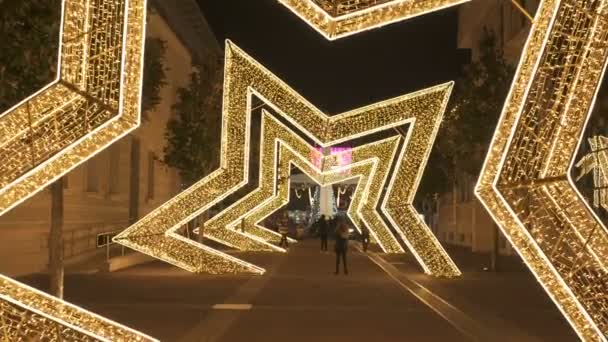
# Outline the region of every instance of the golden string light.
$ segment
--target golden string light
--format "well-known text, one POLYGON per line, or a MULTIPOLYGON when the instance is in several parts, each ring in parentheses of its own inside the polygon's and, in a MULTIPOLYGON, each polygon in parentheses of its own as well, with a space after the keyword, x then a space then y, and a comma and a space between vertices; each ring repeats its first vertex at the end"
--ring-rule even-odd
MULTIPOLYGON (((61 32, 58 74, 56 80, 36 93, 0 115, 0 216, 132 130, 139 125, 146 10, 146 0, 64 0, 62 4, 61 32)), ((8 341, 36 340, 103 341, 156 341, 150 337, 0 275, 0 339, 8 341)))
POLYGON ((393 23, 406 20, 411 18, 467 2, 471 0, 277 0, 289 9, 317 31, 329 40, 334 40, 393 23))
POLYGON ((73 0, 63 0, 58 76, 56 80, 36 93, 0 115, 0 215, 22 202, 137 127, 140 121, 140 106, 145 28, 145 12, 146 0, 97 1, 73 0))
MULTIPOLYGON (((270 110, 320 147, 326 147, 394 128, 408 122, 413 127, 406 138, 408 146, 399 153, 394 174, 390 175, 389 182, 397 188, 389 191, 383 202, 383 209, 406 244, 419 259, 425 271, 434 275, 453 276, 461 274, 425 224, 419 218, 411 204, 443 114, 453 83, 448 83, 334 116, 327 116, 228 40, 226 48, 222 136, 220 168, 143 218, 116 237, 116 242, 193 272, 222 273, 255 272, 264 273, 261 268, 186 238, 178 233, 179 228, 240 188, 247 184, 249 172, 249 150, 251 142, 251 117, 253 96, 262 100, 270 110)), ((245 228, 245 233, 218 227, 222 229, 212 229, 214 237, 229 245, 276 251, 268 242, 274 235, 265 229, 258 236, 245 228)), ((294 133, 285 135, 287 146, 297 146, 294 133)), ((248 216, 243 224, 246 228, 259 221, 255 216, 248 216)), ((291 158, 297 163, 306 154, 291 158)), ((241 214, 231 216, 238 221, 241 214)), ((279 189, 287 189, 288 196, 288 186, 280 186, 279 189)), ((268 168, 265 173, 276 172, 268 168)), ((369 217, 379 215, 374 211, 369 217)), ((275 202, 281 203, 280 195, 275 202)), ((308 149, 294 149, 302 152, 308 149)), ((392 235, 386 239, 396 239, 392 235)), ((289 178, 287 173, 282 179, 289 178)))
POLYGON ((606 341, 608 332, 608 231, 576 188, 570 174, 578 148, 608 61, 608 0, 542 0, 540 4, 511 89, 475 192, 531 270, 581 338, 586 341, 606 341))
POLYGON ((59 299, 0 275, 0 340, 5 341, 103 341, 107 342, 120 341, 159 341, 153 338, 92 313, 59 299))
POLYGON ((601 136, 594 136, 588 140, 591 150, 588 154, 583 157, 576 165, 580 170, 577 181, 589 173, 593 173, 594 190, 593 193, 593 204, 595 208, 602 208, 608 212, 608 138, 601 136))
POLYGON ((286 251, 274 245, 281 235, 258 225, 261 211, 263 218, 289 202, 290 183, 288 181, 292 165, 299 168, 312 179, 322 186, 340 182, 347 179, 360 178, 360 186, 365 190, 359 192, 357 198, 348 213, 355 225, 359 227, 362 220, 371 226, 370 230, 373 236, 377 236, 384 250, 393 253, 403 253, 403 249, 392 234, 389 227, 384 223, 375 209, 395 156, 398 140, 382 141, 361 146, 350 151, 324 156, 317 150, 275 119, 270 118, 266 111, 263 117, 262 131, 260 183, 259 187, 205 223, 205 236, 221 243, 243 250, 286 251), (335 168, 342 153, 352 153, 352 163, 335 168), (307 156, 317 155, 315 159, 320 160, 324 169, 319 169, 309 161, 307 156), (242 221, 246 222, 245 231, 239 231, 242 221), (252 241, 262 242, 265 246, 257 245, 252 241), (287 181, 277 184, 277 178, 287 181), (345 168, 352 171, 344 174, 345 168), (281 157, 277 165, 277 155, 281 157), (237 239, 235 234, 243 235, 237 239))

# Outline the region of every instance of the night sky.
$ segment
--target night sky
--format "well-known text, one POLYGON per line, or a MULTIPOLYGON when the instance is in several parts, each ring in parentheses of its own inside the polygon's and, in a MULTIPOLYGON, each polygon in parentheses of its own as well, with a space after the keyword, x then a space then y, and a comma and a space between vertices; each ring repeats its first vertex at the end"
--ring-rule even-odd
POLYGON ((219 41, 223 44, 224 39, 230 39, 318 107, 330 115, 455 79, 460 71, 465 55, 456 47, 457 27, 457 8, 445 10, 330 42, 275 0, 197 0, 219 41))

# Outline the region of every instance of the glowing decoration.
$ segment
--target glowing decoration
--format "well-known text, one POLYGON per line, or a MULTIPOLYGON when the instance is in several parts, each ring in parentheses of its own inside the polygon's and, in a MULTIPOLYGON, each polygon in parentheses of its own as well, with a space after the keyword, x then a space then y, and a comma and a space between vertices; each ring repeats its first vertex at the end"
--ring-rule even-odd
POLYGON ((513 84, 496 131, 475 192, 513 245, 581 338, 586 341, 606 341, 608 333, 608 231, 577 190, 569 174, 607 63, 608 53, 608 0, 593 1, 581 0, 542 0, 540 4, 513 84))
MULTIPOLYGON (((342 166, 349 165, 352 163, 352 157, 351 153, 347 153, 352 149, 349 147, 330 147, 330 154, 335 155, 339 155, 341 159, 337 163, 334 167, 335 168, 342 166)), ((310 158, 312 162, 318 169, 322 169, 322 159, 318 157, 323 155, 322 148, 317 148, 318 153, 311 154, 310 158)))
POLYGON ((141 96, 146 0, 95 1, 77 0, 63 0, 58 76, 55 81, 7 111, 0 115, 0 205, 0 216, 128 133, 139 125, 141 96))
MULTIPOLYGON (((62 4, 61 38, 57 80, 0 115, 0 216, 126 134, 139 125, 146 9, 146 0, 64 0, 62 4)), ((155 341, 149 337, 0 275, 0 339, 8 341, 35 340, 98 341, 155 341)))
POLYGON ((275 119, 269 119, 266 112, 263 119, 263 136, 260 165, 261 166, 259 187, 210 220, 205 225, 205 236, 220 242, 242 250, 261 250, 251 245, 254 241, 265 241, 273 249, 283 251, 274 245, 280 238, 280 234, 257 225, 260 221, 258 210, 269 214, 289 202, 290 184, 287 180, 277 185, 277 178, 288 180, 292 165, 301 169, 312 179, 322 186, 326 186, 353 178, 360 178, 359 185, 365 189, 359 192, 359 197, 349 214, 356 226, 362 220, 367 222, 375 229, 370 229, 387 250, 397 253, 404 251, 376 211, 381 191, 389 173, 390 167, 394 159, 397 145, 399 141, 395 138, 366 145, 340 153, 324 156, 275 119), (320 169, 305 157, 315 153, 323 165, 320 169), (345 166, 339 166, 346 154, 355 158, 353 163, 345 166), (248 223, 244 232, 239 231, 241 221, 248 223), (243 234, 239 240, 226 234, 243 234), (273 201, 281 193, 281 201, 273 201), (280 160, 277 165, 277 154, 280 160), (347 168, 350 172, 344 172, 347 168))
MULTIPOLYGON (((292 127, 283 133, 265 126, 261 141, 264 152, 260 158, 275 156, 275 150, 267 145, 272 137, 282 137, 287 143, 285 148, 297 146, 297 134, 310 140, 314 146, 329 147, 364 136, 393 129, 408 122, 412 128, 405 139, 407 146, 398 156, 395 172, 389 179, 395 186, 384 199, 383 209, 404 241, 419 258, 426 272, 436 275, 452 276, 461 274, 428 228, 418 217, 411 203, 445 108, 453 83, 448 83, 334 116, 328 116, 309 103, 296 92, 228 40, 226 48, 222 139, 220 168, 142 219, 115 238, 116 242, 193 272, 224 273, 251 272, 263 273, 263 269, 183 237, 177 232, 181 226, 208 209, 246 184, 248 179, 251 116, 253 96, 262 100, 269 109, 292 127)), ((211 229, 214 238, 229 246, 276 251, 268 242, 274 234, 261 229, 259 234, 248 229, 266 212, 257 209, 254 215, 243 215, 253 209, 249 203, 225 218, 226 222, 243 222, 244 233, 218 226, 219 229, 211 229)), ((314 148, 294 148, 294 164, 300 159, 309 162, 307 157, 314 152, 314 148)), ((263 202, 265 210, 272 212, 282 200, 281 194, 263 202)), ((288 174, 280 174, 279 193, 289 195, 288 174)), ((386 233, 386 245, 392 245, 394 251, 403 251, 393 241, 396 237, 386 233)), ((276 169, 266 168, 260 173, 265 182, 276 179, 268 176, 276 169)), ((369 216, 382 220, 374 207, 369 216)), ((264 114, 264 124, 269 125, 268 114, 264 114)), ((259 165, 276 165, 262 161, 259 165)), ((331 156, 327 156, 328 160, 336 160, 331 156)))
POLYGON ((336 198, 336 205, 339 209, 340 207, 341 201, 340 203, 341 195, 347 194, 346 193, 347 189, 346 187, 343 189, 339 187, 338 190, 336 198))
POLYGON ((5 341, 139 341, 159 341, 150 337, 56 298, 0 275, 0 340, 5 341))
POLYGON ((580 170, 577 181, 581 179, 584 176, 591 172, 593 173, 594 186, 593 199, 593 205, 597 208, 602 208, 608 211, 608 138, 601 136, 596 136, 588 139, 591 151, 580 160, 576 165, 580 170))
POLYGON ((450 7, 469 1, 470 0, 277 0, 288 8, 329 40, 333 40, 356 34, 363 31, 372 29, 450 7))

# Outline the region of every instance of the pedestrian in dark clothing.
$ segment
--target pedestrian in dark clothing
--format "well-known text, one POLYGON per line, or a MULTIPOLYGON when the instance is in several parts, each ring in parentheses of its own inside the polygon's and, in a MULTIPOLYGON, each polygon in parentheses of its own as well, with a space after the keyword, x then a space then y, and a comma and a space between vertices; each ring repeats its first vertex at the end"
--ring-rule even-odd
POLYGON ((288 248, 288 240, 287 238, 289 230, 289 220, 287 214, 288 213, 284 213, 282 217, 281 216, 277 223, 279 232, 281 235, 281 239, 279 243, 279 246, 284 248, 288 248))
POLYGON ((328 218, 324 215, 322 215, 320 219, 319 219, 317 223, 317 227, 319 235, 321 242, 321 251, 327 251, 328 238, 329 226, 328 218))
POLYGON ((336 270, 335 272, 336 276, 339 272, 340 259, 342 259, 343 265, 344 274, 348 274, 347 263, 346 254, 347 256, 348 242, 348 237, 349 233, 348 226, 344 222, 340 222, 336 231, 335 254, 336 252, 336 270))
POLYGON ((362 230, 362 243, 363 251, 366 252, 369 244, 370 238, 369 231, 367 227, 363 227, 362 230))

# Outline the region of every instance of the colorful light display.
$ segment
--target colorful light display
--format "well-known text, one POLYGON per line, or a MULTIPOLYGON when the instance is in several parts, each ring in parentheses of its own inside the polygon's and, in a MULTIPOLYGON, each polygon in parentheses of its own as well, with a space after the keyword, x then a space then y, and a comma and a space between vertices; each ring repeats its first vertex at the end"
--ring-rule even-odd
POLYGON ((476 189, 476 193, 507 237, 581 338, 586 341, 607 341, 608 332, 608 230, 578 192, 569 174, 608 61, 608 0, 542 0, 539 5, 517 72, 476 189))
MULTIPOLYGON (((252 272, 263 273, 263 269, 183 237, 177 231, 181 226, 202 213, 246 184, 249 171, 249 148, 251 144, 251 116, 253 96, 261 100, 280 118, 287 121, 302 135, 312 139, 317 146, 328 147, 408 123, 413 126, 405 138, 407 145, 397 156, 396 172, 389 177, 389 190, 381 206, 406 244, 418 258, 427 273, 442 276, 457 276, 460 272, 418 215, 411 204, 453 85, 448 83, 334 116, 328 116, 316 108, 283 82, 232 43, 227 41, 226 51, 221 159, 220 168, 142 219, 115 238, 116 242, 193 272, 224 273, 252 272)), ((230 246, 277 251, 267 242, 274 237, 267 230, 257 236, 248 231, 244 234, 220 227, 214 230, 214 238, 230 246)), ((311 147, 299 151, 294 161, 307 158, 315 150, 311 147)), ((295 145, 296 133, 292 132, 285 137, 289 146, 295 145)), ((235 212, 229 222, 235 222, 244 214, 235 212)), ((262 133, 261 143, 265 141, 265 134, 274 137, 275 133, 262 133)), ((370 217, 379 216, 374 207, 370 217)), ((260 222, 250 216, 250 222, 260 222)), ((392 234, 386 239, 396 239, 392 234)))
POLYGON ((470 0, 277 0, 329 40, 334 40, 393 23, 406 20, 411 18, 467 2, 470 0))

